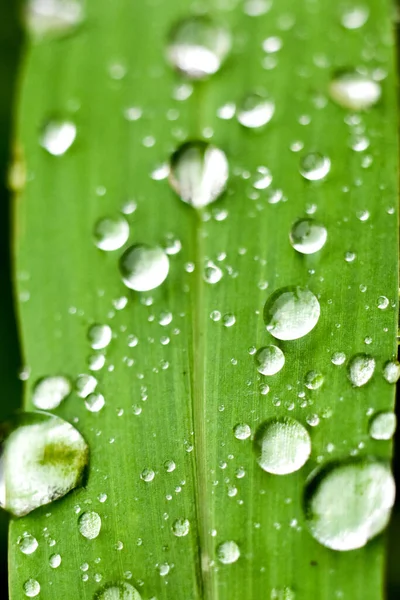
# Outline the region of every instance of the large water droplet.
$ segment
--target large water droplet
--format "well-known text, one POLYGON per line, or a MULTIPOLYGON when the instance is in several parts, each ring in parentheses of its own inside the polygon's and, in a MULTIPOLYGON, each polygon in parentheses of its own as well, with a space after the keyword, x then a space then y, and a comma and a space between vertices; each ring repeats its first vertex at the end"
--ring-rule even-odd
POLYGON ((25 0, 24 14, 26 26, 29 32, 36 38, 49 37, 58 37, 69 33, 77 27, 82 22, 84 14, 83 8, 83 4, 81 0, 25 0))
POLYGON ((21 536, 19 537, 17 542, 20 550, 23 554, 29 555, 36 551, 37 547, 38 547, 38 543, 35 537, 26 532, 21 536))
POLYGON ((300 338, 308 334, 317 324, 320 314, 320 306, 318 300, 310 290, 296 286, 283 288, 278 290, 269 297, 264 308, 264 320, 268 331, 276 338, 282 340, 292 340, 300 338))
POLYGON ((40 143, 43 148, 53 156, 62 156, 71 147, 76 137, 76 127, 74 123, 70 121, 58 120, 51 120, 44 127, 40 139, 40 143))
POLYGON ((240 555, 240 550, 237 544, 233 541, 227 541, 220 544, 217 548, 217 556, 219 561, 223 564, 231 564, 235 562, 239 559, 240 555))
POLYGON ((375 362, 374 358, 366 354, 361 353, 356 355, 351 358, 348 367, 348 375, 351 382, 355 387, 360 387, 366 384, 371 378, 374 372, 375 368, 375 362))
POLYGON ((328 157, 317 152, 313 152, 308 154, 303 157, 300 163, 300 172, 302 176, 306 179, 310 181, 315 181, 322 180, 329 173, 331 166, 331 162, 328 157))
POLYGON ((59 567, 61 565, 62 559, 60 554, 52 554, 49 559, 49 564, 51 568, 55 569, 59 567))
POLYGON ((218 148, 206 142, 200 141, 184 143, 172 156, 169 181, 171 186, 183 201, 197 208, 201 208, 215 201, 223 192, 227 183, 229 172, 228 162, 225 153, 218 148))
POLYGON ((14 421, 3 426, 1 465, 0 478, 0 505, 16 516, 23 516, 38 507, 49 503, 63 496, 81 483, 84 470, 88 460, 88 447, 84 439, 74 427, 56 416, 44 413, 33 412, 20 414, 14 421))
POLYGON ((380 84, 376 82, 369 77, 356 72, 345 72, 337 75, 330 83, 329 90, 331 98, 338 104, 344 108, 352 110, 361 110, 370 108, 378 102, 381 96, 381 88, 380 84))
POLYGON ((327 230, 323 225, 312 219, 302 219, 295 222, 290 233, 290 242, 295 250, 303 254, 312 254, 319 251, 325 245, 327 238, 327 230))
POLYGON ((256 129, 260 128, 267 124, 271 119, 275 110, 275 105, 272 100, 256 93, 254 93, 249 95, 244 99, 237 112, 237 118, 240 124, 247 128, 256 129))
POLYGON ((369 432, 371 437, 376 440, 390 440, 393 436, 395 432, 397 422, 395 413, 390 412, 381 412, 373 416, 370 423, 369 432))
POLYGON ((311 439, 306 429, 297 420, 290 418, 282 418, 280 419, 271 419, 263 423, 257 430, 254 441, 254 447, 258 464, 266 472, 278 475, 283 475, 292 473, 298 470, 305 464, 309 457, 311 452, 311 439))
POLYGON ((129 288, 138 292, 148 291, 158 287, 166 280, 169 270, 169 259, 165 252, 159 247, 153 247, 142 244, 138 244, 130 247, 125 251, 120 260, 119 265, 120 270, 124 284, 129 288))
POLYGON ((305 506, 306 518, 312 535, 323 545, 335 550, 346 551, 363 547, 370 539, 381 532, 387 525, 395 497, 395 483, 389 468, 386 464, 373 460, 352 460, 341 464, 333 463, 315 474, 307 485, 305 497, 305 506))
POLYGON ((399 362, 395 361, 389 361, 384 364, 383 370, 383 376, 388 383, 394 384, 399 380, 400 376, 400 366, 399 362))
POLYGON ((274 345, 269 345, 258 350, 255 356, 256 363, 258 372, 264 375, 273 375, 279 372, 283 367, 285 363, 285 358, 284 354, 281 349, 274 345))
POLYGON ((38 596, 40 592, 41 587, 38 581, 32 578, 28 580, 23 584, 23 589, 26 597, 32 598, 38 596))
POLYGON ((190 528, 190 523, 188 519, 179 519, 175 520, 172 526, 172 530, 173 534, 177 537, 182 537, 186 536, 189 532, 190 528))
POLYGON ((191 79, 202 79, 217 72, 230 51, 232 43, 231 36, 228 30, 204 16, 187 18, 179 23, 172 29, 167 46, 167 57, 172 66, 191 79))
POLYGON ((86 511, 80 515, 78 521, 78 525, 79 531, 83 537, 91 540, 97 538, 100 532, 101 528, 101 517, 97 512, 93 511, 86 511))
POLYGON ((58 407, 61 403, 71 392, 71 386, 70 381, 65 377, 60 375, 58 376, 50 376, 39 380, 36 384, 33 391, 32 401, 36 408, 44 410, 53 410, 58 407))
POLYGON ((104 251, 113 251, 122 247, 126 242, 128 240, 130 231, 128 222, 122 216, 103 218, 97 222, 94 228, 94 237, 95 245, 100 249, 104 251))
POLYGON ((125 582, 111 582, 102 587, 94 596, 94 600, 141 600, 141 597, 138 591, 131 585, 125 582))

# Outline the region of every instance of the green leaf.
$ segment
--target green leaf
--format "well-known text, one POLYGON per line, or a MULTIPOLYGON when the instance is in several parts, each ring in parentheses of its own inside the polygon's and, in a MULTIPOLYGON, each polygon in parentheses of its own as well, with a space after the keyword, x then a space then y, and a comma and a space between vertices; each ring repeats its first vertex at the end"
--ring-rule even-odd
MULTIPOLYGON (((64 375, 71 379, 88 372, 94 324, 111 326, 113 338, 105 350, 106 365, 95 374, 106 405, 97 412, 89 412, 82 397, 73 392, 55 412, 78 428, 90 446, 90 465, 87 485, 11 524, 10 539, 11 599, 39 590, 43 599, 135 598, 131 585, 145 598, 267 598, 379 600, 382 594, 384 543, 382 536, 357 551, 338 552, 318 543, 307 527, 303 505, 306 481, 315 468, 357 457, 391 458, 391 442, 371 439, 368 432, 371 414, 393 410, 394 388, 382 377, 383 364, 395 357, 397 318, 397 107, 389 3, 369 2, 369 20, 358 30, 343 28, 340 8, 328 1, 302 3, 282 0, 259 17, 244 14, 244 3, 202 2, 233 34, 233 48, 221 70, 210 79, 189 84, 165 62, 167 32, 188 13, 187 2, 87 2, 87 17, 77 30, 63 39, 44 39, 30 46, 25 60, 17 133, 26 161, 27 184, 16 195, 16 276, 24 352, 31 371, 24 406, 31 411, 33 385, 44 376, 64 375), (183 142, 207 138, 226 153, 231 173, 227 191, 214 205, 198 210, 180 201, 167 182, 150 176, 183 142), (138 207, 126 217, 130 225, 129 244, 164 245, 169 233, 183 248, 170 257, 170 270, 165 282, 151 292, 137 293, 124 287, 119 270, 121 251, 103 252, 94 245, 93 230, 99 219, 117 214, 125 206, 138 207), (253 435, 268 419, 278 419, 279 458, 287 460, 285 441, 294 442, 289 426, 295 418, 310 434, 312 452, 303 468, 284 476, 267 473, 258 465, 257 447, 238 424, 248 425, 253 435), (343 68, 357 68, 381 81, 382 99, 370 110, 353 114, 328 98, 331 79, 343 68), (288 307, 299 320, 309 305, 304 288, 319 298, 320 318, 315 305, 307 317, 319 322, 299 340, 282 330, 277 339, 266 331, 263 315, 265 301, 280 288, 289 288, 290 297, 273 297, 265 311, 268 329, 276 334, 288 307), (227 102, 239 105, 246 96, 245 109, 273 99, 276 111, 264 128, 257 132, 216 115, 227 102), (329 233, 322 250, 309 255, 294 251, 288 236, 295 221, 313 214, 329 233), (50 155, 39 143, 44 124, 75 123, 77 137, 63 157, 50 155), (259 374, 253 352, 273 343, 285 354, 285 367, 274 376, 259 374), (346 365, 354 355, 369 354, 375 359, 375 374, 366 382, 370 361, 352 368, 350 382, 346 365), (252 183, 259 167, 268 167, 274 179, 269 189, 256 190, 252 183), (207 259, 223 270, 220 282, 208 284, 202 275, 207 259), (38 539, 38 549, 27 557, 16 542, 26 532, 38 539), (310 152, 329 157, 332 166, 323 181, 309 181, 312 169, 326 169, 327 162, 310 152), (352 135, 367 137, 370 147, 358 153, 352 135), (261 42, 273 36, 282 40, 282 47, 271 40, 263 51, 261 42), (345 353, 345 364, 339 364, 338 353, 345 353), (115 585, 101 596, 102 585, 115 585)), ((358 492, 336 489, 337 500, 369 496, 374 480, 363 461, 360 477, 353 461, 343 480, 358 492)), ((299 428, 299 439, 306 451, 308 436, 299 428)), ((308 508, 319 509, 320 496, 308 508)), ((351 504, 351 518, 361 514, 351 504)), ((320 527, 313 511, 312 528, 320 527)), ((330 485, 328 499, 336 506, 330 485)))

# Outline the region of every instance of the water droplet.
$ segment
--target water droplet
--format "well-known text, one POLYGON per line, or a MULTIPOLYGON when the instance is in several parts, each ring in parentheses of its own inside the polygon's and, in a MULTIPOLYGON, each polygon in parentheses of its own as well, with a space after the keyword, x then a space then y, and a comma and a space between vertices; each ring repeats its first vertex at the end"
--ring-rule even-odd
POLYGON ((223 273, 221 269, 217 266, 213 264, 209 264, 205 269, 204 274, 204 278, 207 283, 213 284, 218 283, 221 279, 223 275, 223 273))
POLYGON ((400 376, 400 364, 396 361, 389 361, 384 364, 383 370, 383 376, 388 383, 393 384, 399 380, 400 376))
POLYGON ((79 516, 78 523, 78 528, 81 535, 87 539, 91 540, 97 538, 100 532, 101 528, 101 518, 97 512, 91 511, 86 511, 79 516))
POLYGON ((338 366, 343 365, 346 359, 346 357, 345 353, 341 352, 336 352, 332 354, 331 360, 334 365, 338 366))
POLYGON ((368 6, 362 5, 358 5, 356 6, 352 6, 346 7, 341 16, 341 23, 345 29, 353 30, 358 29, 364 25, 368 19, 369 15, 369 10, 368 6))
POLYGON ((257 190, 262 190, 268 188, 272 182, 272 176, 270 171, 267 167, 263 166, 259 166, 255 174, 252 178, 252 183, 253 187, 257 190))
POLYGON ((374 358, 366 354, 360 353, 351 358, 349 363, 348 370, 348 375, 350 380, 354 387, 360 387, 366 384, 371 378, 374 372, 375 368, 375 362, 374 358))
POLYGON ((124 284, 129 288, 135 291, 140 292, 148 291, 158 287, 166 280, 169 270, 169 259, 165 252, 158 246, 153 247, 143 244, 139 244, 130 247, 125 251, 120 260, 119 265, 120 270, 124 284))
POLYGON ((232 43, 231 36, 228 30, 207 17, 201 16, 189 18, 179 22, 173 29, 170 35, 167 47, 167 57, 171 65, 190 79, 202 79, 217 72, 226 58, 230 51, 232 43))
POLYGON ((75 124, 69 121, 53 120, 46 124, 41 134, 40 143, 43 148, 53 156, 61 156, 71 147, 76 137, 76 128, 75 124))
POLYGON ((274 375, 280 371, 283 367, 285 363, 285 358, 284 354, 281 349, 274 345, 269 345, 258 350, 255 356, 256 363, 258 372, 264 375, 274 375))
POLYGON ((174 471, 176 467, 176 465, 174 461, 172 460, 168 460, 164 462, 164 466, 165 470, 169 473, 174 471))
POLYGON ((237 544, 233 541, 227 541, 220 544, 217 548, 217 557, 219 561, 223 564, 231 564, 235 562, 239 559, 240 555, 240 550, 237 544))
POLYGON ((151 469, 148 468, 144 469, 140 475, 140 478, 145 482, 151 482, 153 481, 155 477, 155 472, 151 469))
POLYGON ((290 233, 290 242, 295 250, 303 254, 312 254, 322 249, 326 242, 327 238, 327 231, 324 225, 312 219, 302 219, 295 222, 290 233))
POLYGON ((316 325, 318 321, 320 313, 320 306, 316 297, 310 290, 296 286, 291 286, 275 291, 268 299, 264 308, 264 320, 268 331, 276 338, 282 340, 292 340, 300 338, 308 334, 316 325))
POLYGON ((317 152, 313 152, 308 154, 303 157, 300 163, 300 172, 302 176, 306 179, 310 181, 318 181, 323 179, 329 172, 331 167, 331 163, 330 159, 326 156, 317 152))
POLYGON ((77 377, 75 384, 75 387, 77 395, 82 398, 86 398, 90 394, 94 392, 97 386, 97 379, 91 375, 82 374, 77 377))
POLYGON ((291 588, 287 587, 286 587, 282 589, 278 589, 274 588, 271 593, 271 600, 295 600, 296 597, 294 592, 291 588))
POLYGON ((44 410, 53 410, 58 407, 61 403, 71 392, 71 386, 70 381, 65 377, 60 375, 58 376, 50 376, 39 380, 36 384, 33 391, 32 401, 36 408, 44 410))
POLYGON ((220 119, 227 120, 231 119, 234 117, 236 110, 236 105, 233 103, 226 103, 218 109, 217 114, 217 115, 220 119))
POLYGON ((381 412, 375 415, 374 415, 370 422, 369 433, 371 437, 376 440, 390 440, 393 436, 395 432, 397 422, 395 413, 390 412, 381 412))
POLYGON ((313 390, 319 389, 323 384, 324 380, 324 376, 320 373, 316 371, 312 370, 307 373, 305 377, 305 385, 308 389, 313 390))
POLYGON ((237 113, 237 118, 240 124, 247 128, 260 128, 267 124, 271 119, 275 110, 275 105, 272 100, 260 94, 254 93, 248 95, 242 102, 237 113))
POLYGON ((105 399, 103 395, 98 393, 91 393, 93 394, 89 394, 85 400, 85 405, 88 411, 95 413, 99 412, 104 406, 105 404, 105 399))
POLYGON ((227 314, 223 316, 222 321, 223 325, 228 328, 233 326, 236 322, 236 318, 235 315, 231 314, 227 314))
POLYGON ((49 563, 50 567, 54 569, 59 567, 62 561, 60 554, 52 554, 49 559, 49 563))
POLYGON ((35 537, 26 532, 18 538, 17 543, 21 552, 26 555, 30 555, 37 549, 38 543, 35 537))
POLYGON ((101 324, 95 324, 89 327, 87 336, 90 343, 90 346, 94 349, 103 349, 107 347, 111 341, 112 337, 112 331, 110 326, 101 324))
POLYGON ((105 356, 102 354, 97 354, 89 356, 88 361, 88 366, 91 371, 96 371, 100 370, 104 367, 105 361, 105 356))
POLYGON ((211 144, 201 141, 184 143, 171 157, 170 184, 182 200, 195 208, 201 208, 215 201, 222 193, 226 187, 229 171, 227 158, 224 152, 211 144))
POLYGON ((251 435, 251 429, 249 425, 244 423, 239 423, 233 428, 235 438, 239 440, 243 440, 248 439, 251 435))
POLYGON ((381 96, 381 85, 369 77, 356 72, 344 72, 339 74, 331 81, 329 89, 330 95, 333 100, 342 107, 352 110, 362 110, 370 108, 378 102, 381 96))
POLYGON ((138 591, 131 585, 125 582, 111 582, 113 583, 108 583, 99 590, 94 596, 94 600, 141 600, 141 597, 138 591))
POLYGON ((88 447, 81 435, 73 426, 54 415, 33 412, 23 413, 4 426, 7 435, 3 441, 0 480, 0 505, 16 516, 22 516, 63 496, 81 483, 84 469, 88 461, 88 447))
POLYGON ((283 475, 292 473, 298 470, 305 464, 309 457, 311 452, 311 439, 306 429, 297 421, 291 418, 283 418, 281 419, 271 419, 262 424, 258 429, 255 436, 254 447, 258 463, 263 470, 272 474, 283 475))
POLYGON ((23 588, 25 595, 30 598, 37 597, 40 592, 41 587, 38 581, 32 578, 31 578, 24 583, 23 588))
POLYGON ((182 537, 186 536, 189 532, 190 528, 190 523, 188 519, 179 519, 175 520, 172 526, 172 530, 173 534, 177 537, 182 537))
POLYGON ((94 228, 94 240, 96 247, 104 251, 113 251, 121 248, 128 240, 130 231, 128 222, 121 216, 115 217, 108 217, 100 219, 96 224, 94 228))
POLYGON ((389 300, 388 298, 384 296, 380 296, 377 301, 377 307, 382 310, 386 309, 389 305, 389 300))
POLYGON ((50 37, 60 37, 69 33, 77 27, 82 22, 84 14, 83 9, 83 5, 81 0, 25 0, 24 13, 26 26, 29 32, 32 36, 37 38, 50 37))
POLYGON ((393 477, 388 466, 376 460, 351 460, 341 464, 333 463, 315 474, 307 485, 305 499, 305 510, 309 528, 315 539, 325 546, 334 550, 345 551, 363 547, 372 538, 378 534, 386 527, 395 498, 395 486, 393 477))

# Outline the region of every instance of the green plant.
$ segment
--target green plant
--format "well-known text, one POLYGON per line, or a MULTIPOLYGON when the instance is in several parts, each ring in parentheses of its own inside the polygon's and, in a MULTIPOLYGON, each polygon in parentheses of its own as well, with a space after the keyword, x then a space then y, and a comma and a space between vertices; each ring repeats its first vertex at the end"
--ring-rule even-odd
MULTIPOLYGON (((388 473, 375 462, 349 463, 363 474, 356 481, 364 493, 357 503, 345 469, 322 511, 334 510, 345 497, 350 512, 339 515, 324 544, 316 515, 306 523, 303 503, 307 478, 317 466, 346 461, 348 456, 390 458, 391 442, 369 437, 370 416, 393 409, 394 388, 382 375, 383 364, 395 358, 397 318, 397 149, 395 80, 389 6, 371 1, 368 21, 359 29, 343 28, 343 12, 334 3, 246 2, 245 9, 271 8, 257 17, 245 14, 242 3, 203 3, 233 34, 233 46, 221 71, 204 81, 187 82, 165 60, 168 31, 188 12, 187 2, 88 2, 86 19, 68 37, 41 40, 28 48, 24 69, 18 118, 17 159, 14 166, 16 279, 22 344, 30 374, 24 407, 31 411, 35 384, 42 378, 60 374, 72 380, 88 372, 88 361, 104 345, 105 366, 93 373, 106 405, 98 397, 84 400, 74 391, 55 412, 76 427, 90 446, 88 481, 62 499, 12 522, 10 530, 10 598, 39 594, 43 599, 110 598, 137 599, 131 585, 145 598, 253 598, 378 600, 382 595, 383 541, 380 537, 359 549, 343 553, 326 546, 350 545, 335 538, 345 517, 371 519, 371 508, 362 503, 376 477, 390 496, 388 473), (138 290, 130 275, 138 255, 101 251, 97 246, 107 243, 111 225, 98 220, 120 213, 116 235, 124 237, 125 220, 130 226, 129 243, 166 247, 171 270, 162 285, 142 294, 126 289, 119 272, 138 290), (172 187, 197 207, 184 204, 162 176, 173 152, 188 140, 210 140, 227 155, 230 173, 227 191, 215 204, 205 205, 212 192, 199 193, 194 176, 209 147, 195 144, 189 157, 182 148, 172 159, 172 187), (361 102, 382 88, 382 99, 366 111, 344 109, 343 90, 331 85, 340 69, 364 67, 367 79, 361 102), (287 466, 287 455, 271 467, 268 455, 257 455, 267 436, 295 451, 294 464, 287 466), (307 255, 307 224, 297 222, 304 217, 322 222, 314 243, 325 246, 307 255), (272 343, 283 351, 286 366, 271 377, 260 372, 279 369, 281 354, 253 353, 272 343), (271 121, 259 130, 247 127, 258 105, 271 121), (21 551, 26 532, 40 543, 29 556, 21 551), (295 316, 288 323, 278 311, 289 301, 295 316), (96 324, 111 326, 113 339, 106 345, 108 330, 90 330, 96 324), (288 285, 290 298, 272 295, 288 285), (119 590, 106 592, 108 582, 119 582, 119 590), (68 151, 53 142, 69 138, 68 151), (183 193, 186 176, 195 188, 183 193)), ((225 34, 203 21, 213 43, 218 32, 221 60, 228 44, 225 34)), ((224 162, 219 155, 218 169, 211 178, 215 190, 223 187, 224 162)), ((374 496, 381 520, 384 499, 374 496)))

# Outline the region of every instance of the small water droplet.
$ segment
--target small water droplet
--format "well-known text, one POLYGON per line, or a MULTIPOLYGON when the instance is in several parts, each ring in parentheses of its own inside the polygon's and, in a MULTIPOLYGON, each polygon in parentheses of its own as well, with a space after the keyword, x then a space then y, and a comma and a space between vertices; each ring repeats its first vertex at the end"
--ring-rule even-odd
POLYGON ((229 31, 206 16, 190 17, 177 23, 171 32, 167 47, 167 57, 171 65, 190 79, 202 79, 217 72, 231 50, 232 41, 229 31))
POLYGON ((371 378, 374 372, 375 368, 375 362, 374 358, 366 354, 361 353, 351 357, 348 368, 348 375, 350 380, 354 387, 360 387, 366 384, 371 378))
POLYGON ((175 520, 172 526, 172 530, 173 534, 177 537, 182 537, 186 536, 189 532, 190 528, 190 523, 188 519, 179 519, 175 520))
POLYGON ((107 347, 111 341, 112 337, 112 331, 109 325, 99 324, 94 324, 88 329, 88 333, 87 335, 90 345, 93 349, 103 349, 107 347))
POLYGON ((319 372, 312 370, 306 374, 305 379, 305 385, 308 389, 313 390, 319 389, 323 384, 324 380, 324 376, 319 372))
POLYGON ((364 5, 358 5, 354 6, 349 6, 344 9, 341 16, 341 22, 342 26, 346 29, 353 30, 361 28, 367 21, 369 16, 369 10, 368 6, 364 5))
POLYGON ((52 37, 61 37, 73 31, 82 21, 84 16, 83 5, 82 0, 25 0, 24 13, 26 26, 30 34, 35 38, 52 37))
POLYGON ((40 143, 43 148, 53 156, 60 156, 66 153, 66 152, 72 145, 76 137, 76 125, 70 121, 52 120, 47 123, 44 127, 40 139, 40 143))
POLYGON ((26 532, 18 538, 17 543, 21 552, 26 555, 29 555, 36 551, 37 547, 38 547, 38 543, 35 537, 26 532))
POLYGON ((223 274, 221 269, 217 266, 213 264, 210 264, 205 268, 204 273, 204 278, 207 283, 214 284, 219 282, 222 278, 223 274))
POLYGON ((316 325, 319 319, 320 313, 320 306, 318 301, 314 294, 308 289, 294 286, 290 286, 276 291, 268 298, 264 308, 264 320, 268 331, 276 338, 282 340, 292 340, 300 338, 308 334, 316 325))
POLYGON ((100 515, 94 511, 86 511, 79 516, 78 523, 78 528, 81 535, 87 539, 91 540, 97 538, 100 532, 102 523, 100 515))
POLYGON ((121 582, 114 582, 108 583, 99 590, 94 596, 93 600, 141 600, 141 597, 138 591, 131 585, 125 582, 119 581, 121 582))
POLYGON ((330 159, 326 156, 317 152, 313 152, 308 154, 303 157, 300 163, 300 172, 302 176, 306 179, 310 181, 317 181, 321 180, 326 177, 329 172, 331 167, 331 163, 330 159))
POLYGON ((346 356, 345 353, 341 352, 336 352, 332 354, 331 360, 334 365, 338 366, 343 365, 346 360, 346 356))
POLYGON ((395 361, 387 361, 383 368, 383 376, 388 383, 393 384, 399 380, 400 376, 400 366, 399 362, 395 361))
POLYGON ((389 300, 388 298, 384 296, 380 296, 377 301, 377 307, 382 310, 386 309, 389 305, 389 300))
POLYGON ((240 557, 240 550, 238 545, 233 541, 227 541, 220 544, 217 548, 217 557, 220 563, 227 565, 231 564, 237 561, 240 557))
POLYGON ((140 292, 148 291, 158 287, 166 280, 169 270, 169 259, 165 252, 159 247, 153 247, 143 244, 139 244, 130 247, 125 251, 120 260, 119 265, 120 270, 124 284, 129 288, 135 291, 140 292))
POLYGON ((225 315, 224 315, 222 319, 222 322, 225 327, 229 328, 233 326, 236 322, 236 318, 235 315, 229 313, 225 315))
POLYGON ((324 225, 312 219, 302 219, 295 222, 290 233, 290 240, 291 244, 295 250, 303 254, 312 254, 322 249, 326 242, 327 238, 327 231, 324 225))
POLYGON ((72 425, 53 415, 36 412, 19 414, 13 421, 6 424, 4 431, 9 432, 3 441, 0 477, 0 505, 16 516, 23 516, 37 508, 62 497, 81 483, 84 470, 88 460, 88 447, 81 435, 72 425))
POLYGON ((305 496, 305 509, 307 522, 313 537, 323 545, 334 550, 344 551, 353 550, 365 546, 368 541, 379 533, 386 527, 395 498, 395 484, 389 468, 386 464, 373 460, 353 460, 342 463, 334 463, 317 472, 307 484, 305 496))
POLYGON ((311 440, 306 428, 293 418, 283 418, 281 419, 271 419, 262 424, 257 430, 254 441, 254 447, 258 463, 263 470, 272 474, 281 475, 292 473, 300 469, 307 461, 311 452, 311 440))
POLYGON ((183 201, 196 208, 201 208, 215 201, 223 192, 227 183, 229 171, 228 162, 224 152, 211 144, 201 141, 184 143, 171 157, 171 168, 169 180, 171 186, 183 201))
POLYGON ((101 370, 104 366, 105 362, 105 356, 102 354, 96 354, 88 357, 88 366, 91 371, 97 371, 101 370))
POLYGON ((38 596, 40 592, 41 587, 38 581, 32 578, 28 580, 23 584, 23 589, 26 596, 30 598, 32 598, 38 596))
POLYGON ((376 440, 390 440, 393 436, 395 432, 397 422, 395 413, 390 412, 381 412, 375 415, 374 415, 370 422, 369 433, 371 437, 376 440))
POLYGON ((144 482, 148 483, 153 481, 155 477, 155 473, 152 469, 146 468, 141 472, 140 477, 144 482))
POLYGON ((235 438, 239 440, 243 440, 248 439, 251 435, 251 429, 249 425, 245 423, 239 423, 233 428, 235 438))
POLYGON ((164 462, 164 466, 165 470, 169 473, 174 471, 176 467, 176 465, 174 461, 172 460, 168 460, 164 462))
POLYGON ((338 74, 331 82, 329 88, 330 95, 333 100, 342 107, 352 110, 362 110, 367 109, 375 105, 379 100, 381 96, 381 88, 380 84, 369 77, 356 72, 344 72, 338 74))
POLYGON ((267 124, 271 120, 275 110, 275 105, 272 100, 260 94, 254 93, 245 97, 238 109, 237 118, 240 124, 247 128, 256 129, 260 128, 267 124))
POLYGON ((60 376, 51 376, 40 379, 35 385, 32 397, 32 401, 36 408, 43 410, 53 410, 58 407, 61 403, 71 392, 71 382, 64 376, 58 375, 60 376))
POLYGON ((269 345, 258 350, 255 356, 256 363, 258 372, 264 375, 268 376, 274 375, 280 371, 283 367, 285 363, 285 358, 284 354, 281 349, 274 345, 269 345))
POLYGON ((97 386, 97 379, 91 375, 82 374, 77 377, 75 384, 76 394, 82 398, 86 398, 90 394, 94 392, 97 386))
POLYGON ((49 559, 49 563, 50 567, 54 569, 59 567, 62 561, 60 554, 52 554, 49 559))
POLYGON ((105 403, 105 399, 103 395, 99 393, 91 393, 86 397, 85 402, 85 406, 89 412, 96 413, 98 412, 104 407, 105 403))
POLYGON ((159 565, 158 566, 159 575, 162 577, 164 577, 168 575, 170 571, 170 565, 167 563, 163 563, 159 565))
POLYGON ((121 248, 128 240, 130 231, 128 222, 121 216, 115 217, 108 217, 100 219, 96 224, 94 228, 94 240, 96 247, 104 251, 113 251, 121 248))

